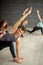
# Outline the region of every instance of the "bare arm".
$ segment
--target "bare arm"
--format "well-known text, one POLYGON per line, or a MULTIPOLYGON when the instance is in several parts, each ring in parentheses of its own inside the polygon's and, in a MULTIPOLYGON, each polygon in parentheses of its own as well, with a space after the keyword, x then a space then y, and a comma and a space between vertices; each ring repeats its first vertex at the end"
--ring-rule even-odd
POLYGON ((21 17, 20 18, 12 27, 10 31, 11 34, 15 32, 16 31, 18 27, 25 18, 30 14, 31 10, 31 8, 28 12, 21 17))
POLYGON ((19 58, 20 47, 20 43, 19 38, 16 42, 16 56, 19 58))
POLYGON ((42 21, 39 11, 40 10, 37 10, 37 14, 40 21, 42 21))

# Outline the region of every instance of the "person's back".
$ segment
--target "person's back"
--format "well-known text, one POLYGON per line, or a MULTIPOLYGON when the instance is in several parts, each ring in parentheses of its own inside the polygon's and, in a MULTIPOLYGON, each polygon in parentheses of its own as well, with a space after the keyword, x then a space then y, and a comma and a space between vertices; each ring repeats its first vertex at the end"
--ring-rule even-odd
POLYGON ((43 29, 43 22, 41 20, 37 25, 37 27, 42 27, 43 29))

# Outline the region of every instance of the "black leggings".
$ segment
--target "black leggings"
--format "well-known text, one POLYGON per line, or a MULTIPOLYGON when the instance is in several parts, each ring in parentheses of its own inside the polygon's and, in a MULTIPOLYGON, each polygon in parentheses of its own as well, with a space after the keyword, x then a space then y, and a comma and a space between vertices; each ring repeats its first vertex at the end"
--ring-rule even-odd
POLYGON ((12 42, 10 41, 1 41, 0 39, 0 50, 5 49, 3 48, 9 47, 11 53, 14 59, 16 57, 14 49, 14 46, 12 42))
POLYGON ((43 34, 43 28, 35 26, 32 31, 26 30, 27 32, 32 33, 40 29, 42 34, 43 34))

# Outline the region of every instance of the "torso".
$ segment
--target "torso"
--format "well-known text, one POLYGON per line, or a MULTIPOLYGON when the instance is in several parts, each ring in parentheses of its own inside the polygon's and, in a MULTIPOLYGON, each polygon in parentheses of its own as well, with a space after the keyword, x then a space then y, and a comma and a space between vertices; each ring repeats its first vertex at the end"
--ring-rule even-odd
POLYGON ((6 34, 1 37, 0 40, 5 41, 10 41, 14 42, 18 39, 15 39, 14 35, 9 33, 10 32, 6 32, 6 34))
POLYGON ((39 27, 43 28, 43 24, 41 20, 37 25, 37 27, 39 27))

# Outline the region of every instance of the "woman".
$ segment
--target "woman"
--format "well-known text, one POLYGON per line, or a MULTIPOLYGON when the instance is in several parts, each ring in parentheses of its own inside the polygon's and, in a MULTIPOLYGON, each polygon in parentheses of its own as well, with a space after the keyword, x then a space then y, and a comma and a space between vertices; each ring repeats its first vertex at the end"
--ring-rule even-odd
POLYGON ((0 50, 4 49, 4 48, 9 47, 10 48, 10 50, 15 62, 17 62, 17 63, 21 63, 23 59, 19 57, 19 47, 18 44, 19 44, 18 38, 19 38, 19 36, 21 36, 25 31, 24 27, 20 27, 15 32, 14 34, 10 34, 8 31, 5 32, 5 29, 8 28, 6 27, 7 24, 5 25, 5 23, 3 24, 3 26, 2 26, 3 28, 2 28, 3 29, 2 32, 3 32, 2 34, 2 37, 0 38, 0 50), (15 56, 14 45, 13 45, 13 42, 16 42, 17 46, 16 46, 16 55, 15 56), (6 26, 4 27, 4 26, 6 26), (4 28, 4 29, 3 28, 4 28), (3 31, 4 31, 4 32, 3 31))
POLYGON ((26 30, 30 33, 32 33, 38 30, 41 30, 42 35, 43 33, 43 19, 41 18, 39 10, 37 10, 37 14, 40 21, 33 29, 32 31, 26 30))
MULTIPOLYGON (((6 45, 5 43, 3 44, 4 43, 0 44, 1 46, 0 45, 0 50, 1 50, 6 47, 10 47, 11 52, 15 62, 20 63, 22 62, 22 58, 18 58, 18 49, 17 47, 16 49, 17 53, 17 57, 14 52, 14 47, 13 42, 16 42, 18 44, 18 37, 22 35, 24 32, 24 28, 22 27, 23 28, 18 28, 18 27, 21 23, 31 12, 31 7, 30 10, 24 15, 14 24, 10 30, 11 31, 6 31, 6 28, 8 28, 8 24, 7 24, 6 20, 2 20, 0 23, 0 32, 2 32, 0 36, 0 40, 1 42, 5 41, 3 42, 7 41, 6 45), (9 42, 11 43, 8 43, 9 42)), ((16 46, 18 47, 18 45, 16 46)))

